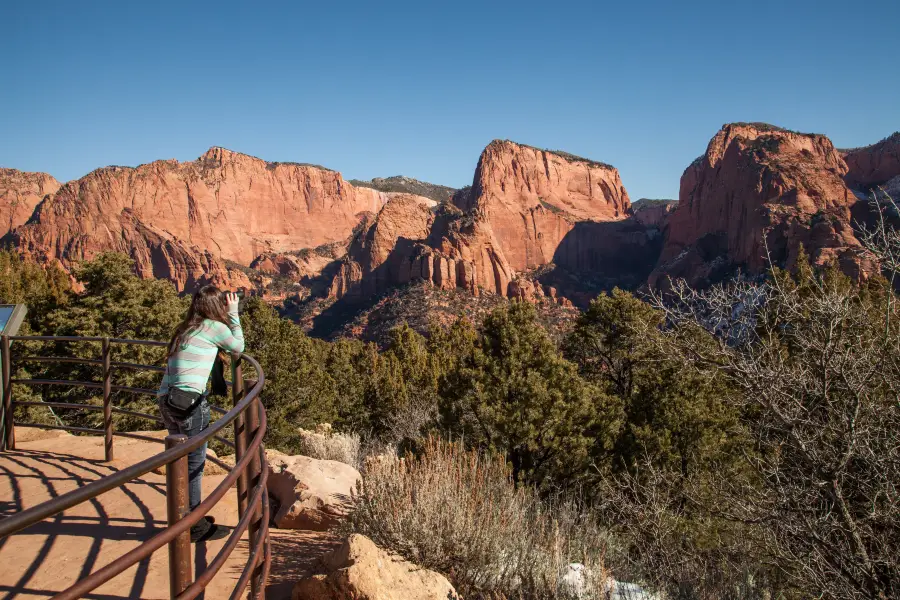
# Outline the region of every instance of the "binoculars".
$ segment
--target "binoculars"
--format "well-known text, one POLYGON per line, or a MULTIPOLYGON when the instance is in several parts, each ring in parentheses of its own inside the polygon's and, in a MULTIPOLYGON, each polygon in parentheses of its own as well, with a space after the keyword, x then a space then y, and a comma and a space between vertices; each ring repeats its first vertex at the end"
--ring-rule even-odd
POLYGON ((233 291, 226 291, 222 293, 221 297, 223 302, 227 302, 227 296, 229 293, 233 293, 238 296, 239 300, 238 305, 238 312, 241 313, 244 311, 246 300, 245 288, 241 288, 241 289, 233 291))

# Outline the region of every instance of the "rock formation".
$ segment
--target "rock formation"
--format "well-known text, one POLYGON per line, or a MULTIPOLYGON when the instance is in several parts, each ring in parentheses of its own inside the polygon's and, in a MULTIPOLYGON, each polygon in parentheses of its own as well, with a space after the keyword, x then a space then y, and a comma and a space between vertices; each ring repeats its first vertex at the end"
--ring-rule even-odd
POLYGON ((315 166, 268 162, 220 148, 212 148, 195 162, 180 163, 173 160, 158 161, 135 168, 109 167, 97 170, 79 180, 68 183, 41 203, 30 222, 13 233, 15 241, 23 252, 46 260, 59 259, 65 267, 105 250, 123 251, 136 259, 141 275, 172 278, 180 289, 189 288, 199 280, 197 268, 206 270, 206 279, 241 278, 237 273, 224 267, 221 259, 247 266, 260 254, 313 247, 347 238, 364 214, 377 212, 390 196, 372 189, 357 189, 345 182, 339 173, 315 166))
POLYGON ((266 489, 278 504, 273 520, 278 528, 324 531, 339 523, 347 514, 351 506, 351 493, 360 477, 359 471, 341 462, 329 460, 319 460, 304 456, 288 456, 273 450, 266 450, 269 471, 266 489))
MULTIPOLYGON (((406 236, 406 240, 417 240, 407 249, 398 247, 393 258, 395 262, 374 285, 360 289, 363 295, 384 290, 387 285, 422 279, 444 288, 460 287, 478 294, 480 290, 501 295, 522 296, 521 282, 509 289, 518 272, 555 262, 576 269, 595 267, 609 257, 608 248, 629 235, 630 231, 598 241, 595 229, 578 227, 584 224, 595 224, 599 227, 625 220, 630 212, 630 203, 617 171, 610 166, 565 154, 546 151, 506 141, 494 141, 483 152, 477 167, 472 187, 459 191, 452 202, 462 213, 454 213, 450 206, 430 223, 430 231, 418 230, 419 237, 406 236)), ((366 279, 368 271, 363 261, 356 260, 357 265, 347 264, 333 289, 337 297, 349 290, 353 278, 366 279)), ((395 217, 387 206, 375 222, 395 217)), ((654 256, 647 261, 650 267, 656 261, 654 256)))
POLYGON ((321 569, 323 573, 311 576, 297 583, 293 590, 292 600, 452 600, 457 598, 456 591, 444 576, 392 555, 376 546, 370 539, 358 534, 352 534, 342 546, 321 559, 321 569))
POLYGON ((32 215, 36 207, 46 195, 53 194, 58 190, 61 184, 51 176, 45 173, 24 172, 13 169, 0 168, 0 237, 4 236, 11 230, 24 224, 32 215))
POLYGON ((816 265, 837 260, 846 273, 859 278, 873 267, 862 258, 861 247, 851 228, 850 209, 858 200, 844 182, 847 166, 828 138, 820 135, 796 133, 768 125, 736 123, 724 126, 712 139, 705 154, 693 162, 682 175, 679 204, 670 218, 664 247, 657 266, 648 280, 651 286, 661 285, 667 276, 686 278, 693 285, 703 284, 729 273, 739 267, 750 273, 759 273, 768 267, 770 258, 776 264, 792 266, 802 243, 816 265))
POLYGON ((412 282, 425 281, 438 288, 513 297, 531 301, 584 304, 601 289, 657 285, 670 275, 701 285, 740 268, 753 273, 766 269, 769 260, 791 267, 802 244, 818 265, 835 259, 853 277, 863 277, 872 270, 850 225, 857 213, 867 218, 859 199, 871 185, 896 186, 900 172, 900 132, 865 148, 837 152, 826 137, 797 133, 762 124, 726 124, 682 176, 679 202, 644 200, 631 204, 616 168, 602 163, 506 141, 492 141, 480 156, 471 186, 457 191, 399 176, 351 185, 339 173, 311 165, 269 162, 215 147, 194 162, 159 161, 134 168, 107 167, 61 186, 49 176, 0 169, 0 207, 6 241, 16 244, 23 254, 68 267, 108 249, 131 255, 141 276, 167 278, 187 292, 209 281, 228 287, 255 285, 267 298, 319 302, 306 315, 315 315, 334 300, 363 301, 412 282))
POLYGON ((641 199, 632 204, 632 214, 635 220, 644 227, 655 228, 659 231, 664 231, 672 214, 677 206, 677 200, 663 200, 641 199))
POLYGON ((392 287, 421 279, 443 289, 462 288, 476 295, 483 292, 526 299, 547 298, 557 300, 554 285, 527 283, 523 271, 552 264, 567 270, 601 275, 603 288, 611 282, 632 286, 640 285, 655 264, 661 247, 661 228, 668 215, 668 207, 650 209, 642 221, 632 217, 632 208, 617 171, 610 166, 558 152, 544 151, 506 141, 494 141, 485 149, 478 164, 472 187, 456 192, 452 204, 441 205, 432 211, 393 199, 357 236, 329 290, 332 298, 369 298, 392 287))
POLYGON ((489 226, 504 257, 514 271, 522 271, 553 262, 558 248, 575 223, 584 221, 605 222, 625 219, 629 213, 630 202, 617 170, 611 166, 559 152, 552 152, 504 141, 494 141, 483 151, 477 167, 472 188, 454 198, 458 206, 489 226))
POLYGON ((348 242, 341 243, 337 242, 318 247, 314 249, 305 249, 288 253, 266 253, 259 256, 250 264, 251 268, 268 275, 285 277, 294 281, 317 277, 333 262, 342 258, 346 255, 348 242))
MULTIPOLYGON (((610 281, 625 273, 633 280, 655 262, 659 223, 632 220, 629 199, 615 168, 564 153, 546 151, 505 141, 488 144, 478 163, 472 187, 458 191, 398 176, 350 185, 336 172, 310 165, 271 163, 216 147, 193 162, 159 161, 134 168, 106 167, 54 190, 47 183, 43 199, 26 224, 21 215, 9 221, 14 229, 7 237, 26 255, 70 267, 107 249, 131 255, 141 276, 170 278, 180 290, 190 290, 209 281, 233 287, 254 285, 278 287, 270 296, 281 297, 303 281, 306 297, 367 298, 412 281, 425 280, 440 288, 521 296, 521 272, 551 264, 574 271, 599 271, 610 281)), ((27 214, 40 197, 32 191, 30 205, 21 211, 27 214)), ((26 185, 16 183, 16 194, 23 195, 26 185)), ((549 286, 540 284, 541 292, 551 294, 549 286)))
POLYGON ((878 185, 882 185, 900 174, 900 131, 895 133, 875 144, 865 147, 842 151, 848 170, 845 176, 845 180, 850 187, 857 189, 865 189, 878 185))
POLYGON ((374 219, 368 221, 351 243, 346 257, 332 281, 329 295, 333 298, 369 298, 392 287, 420 280, 429 282, 441 289, 463 288, 477 295, 482 287, 504 295, 513 273, 497 249, 489 231, 483 224, 468 221, 452 206, 444 205, 433 211, 417 197, 400 195, 390 200, 374 219))

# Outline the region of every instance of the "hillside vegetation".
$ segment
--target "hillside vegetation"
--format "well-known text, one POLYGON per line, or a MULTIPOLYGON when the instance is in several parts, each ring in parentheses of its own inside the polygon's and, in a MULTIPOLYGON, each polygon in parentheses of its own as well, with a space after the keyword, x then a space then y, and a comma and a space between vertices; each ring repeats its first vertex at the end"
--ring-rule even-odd
MULTIPOLYGON (((321 422, 359 438, 359 454, 406 455, 403 471, 373 468, 355 524, 393 552, 441 570, 471 598, 562 598, 554 580, 573 555, 563 552, 552 567, 511 562, 521 547, 554 551, 563 533, 593 570, 638 583, 677 599, 887 599, 900 597, 900 498, 895 491, 900 475, 900 302, 887 279, 875 276, 858 286, 835 268, 813 271, 804 254, 794 275, 776 269, 756 281, 737 281, 700 293, 676 283, 668 296, 645 301, 619 289, 596 298, 565 332, 552 333, 529 302, 504 302, 490 309, 477 326, 467 317, 430 323, 425 337, 402 319, 392 319, 384 348, 358 340, 317 340, 255 298, 242 316, 248 352, 260 361, 268 380, 261 396, 269 417, 268 446, 293 454, 309 448, 311 429, 321 422), (462 530, 439 530, 439 536, 421 534, 438 496, 468 501, 472 520, 504 524, 474 547, 462 530), (483 465, 458 480, 437 481, 428 474, 458 465, 483 465), (525 538, 511 518, 524 515, 549 527, 525 538), (478 473, 511 486, 494 488, 496 502, 479 502, 488 495, 478 473), (410 503, 383 491, 412 485, 421 502, 410 503), (566 497, 549 521, 534 511, 566 497), (507 500, 523 510, 495 512, 507 500), (385 518, 405 514, 395 529, 385 518), (544 572, 544 583, 524 579, 544 572), (394 508, 378 503, 395 498, 394 508)), ((72 291, 64 274, 23 262, 15 252, 0 255, 0 300, 31 305, 26 332, 166 340, 187 306, 169 282, 137 279, 127 256, 106 253, 75 271, 85 291, 72 291)), ((13 365, 16 377, 97 380, 94 366, 68 368, 33 363, 13 365)), ((882 227, 865 238, 892 278, 900 272, 900 238, 882 227)), ((18 408, 15 418, 97 427, 98 412, 18 408)), ((16 385, 16 399, 100 402, 60 387, 37 392, 16 385)), ((112 358, 126 362, 162 361, 156 349, 132 349, 112 358)), ((153 412, 152 402, 116 393, 118 406, 153 412)), ((128 375, 124 385, 149 388, 158 386, 158 375, 128 375)), ((29 342, 28 354, 58 355, 67 349, 29 342)), ((115 415, 117 429, 148 427, 132 417, 115 415)), ((97 348, 85 343, 67 350, 80 356, 97 355, 97 348)), ((447 519, 466 510, 441 512, 447 519)))
POLYGON ((353 185, 359 187, 366 187, 385 192, 395 192, 412 194, 429 198, 441 203, 450 201, 457 190, 449 187, 422 181, 403 176, 393 176, 385 178, 375 178, 371 180, 348 180, 353 185))

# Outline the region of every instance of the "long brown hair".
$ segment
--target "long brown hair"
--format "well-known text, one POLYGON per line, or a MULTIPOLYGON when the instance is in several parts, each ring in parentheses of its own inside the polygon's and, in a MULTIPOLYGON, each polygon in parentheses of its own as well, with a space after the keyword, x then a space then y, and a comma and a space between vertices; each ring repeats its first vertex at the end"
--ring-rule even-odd
POLYGON ((177 326, 168 346, 168 356, 173 355, 182 344, 185 337, 190 333, 200 327, 205 318, 228 325, 229 323, 226 306, 222 298, 222 292, 215 285, 206 285, 199 289, 193 296, 186 318, 177 326))

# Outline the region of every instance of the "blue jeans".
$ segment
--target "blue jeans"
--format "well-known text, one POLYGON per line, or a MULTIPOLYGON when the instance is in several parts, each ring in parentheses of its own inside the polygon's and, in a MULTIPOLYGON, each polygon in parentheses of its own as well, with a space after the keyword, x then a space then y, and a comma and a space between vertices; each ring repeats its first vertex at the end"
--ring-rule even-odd
MULTIPOLYGON (((159 402, 159 407, 164 423, 170 434, 184 434, 190 437, 198 435, 208 427, 210 422, 210 409, 205 396, 200 403, 190 414, 183 418, 173 414, 161 398, 159 402)), ((189 502, 191 511, 202 501, 202 477, 205 465, 207 450, 207 442, 188 454, 189 488, 189 502)))

